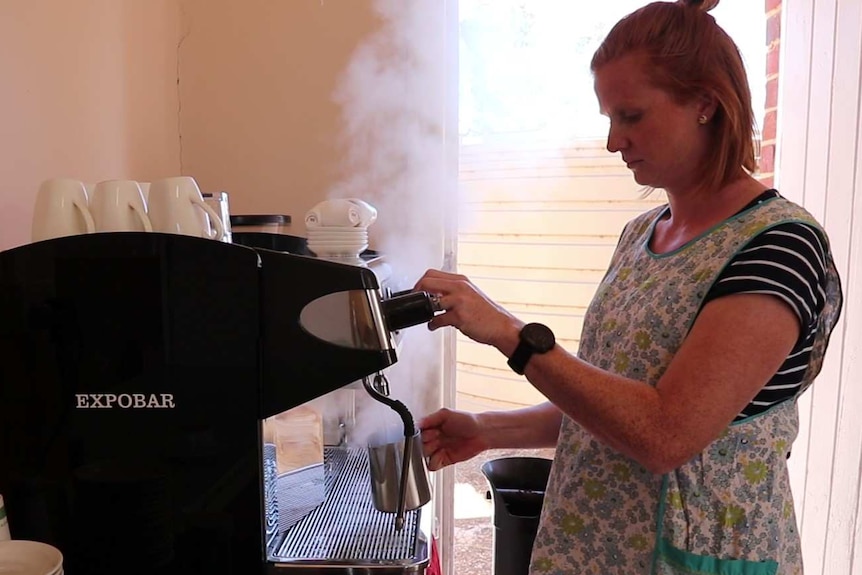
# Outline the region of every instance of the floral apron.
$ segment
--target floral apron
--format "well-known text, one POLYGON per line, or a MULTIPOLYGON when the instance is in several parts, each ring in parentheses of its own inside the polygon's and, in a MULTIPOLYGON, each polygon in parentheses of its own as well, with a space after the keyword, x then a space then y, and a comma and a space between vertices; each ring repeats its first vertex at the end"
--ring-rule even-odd
MULTIPOLYGON (((801 575, 803 567, 786 462, 798 429, 796 401, 785 401, 764 413, 732 424, 698 456, 667 475, 655 476, 633 460, 601 444, 570 418, 564 416, 529 572, 538 574, 617 575, 801 575)), ((827 246, 825 233, 806 211, 781 197, 757 205, 721 223, 672 253, 655 255, 646 248, 656 223, 665 208, 656 208, 627 224, 607 272, 586 314, 578 356, 597 367, 655 386, 689 331, 711 286, 736 253, 757 234, 782 222, 797 221, 815 226, 827 246)), ((837 319, 841 301, 840 285, 831 254, 827 255, 827 305, 818 318, 818 332, 802 391, 810 384, 820 369, 828 337, 837 319)))

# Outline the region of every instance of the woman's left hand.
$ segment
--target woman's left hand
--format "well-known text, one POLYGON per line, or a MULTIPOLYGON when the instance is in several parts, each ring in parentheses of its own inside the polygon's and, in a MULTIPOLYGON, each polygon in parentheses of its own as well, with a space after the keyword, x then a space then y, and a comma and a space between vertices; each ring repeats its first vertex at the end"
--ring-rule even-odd
POLYGON ((508 355, 517 343, 517 335, 524 323, 483 294, 466 276, 429 269, 416 284, 415 289, 438 295, 440 307, 445 312, 438 315, 428 323, 429 329, 433 330, 446 326, 453 326, 470 338, 480 343, 494 345, 508 355))

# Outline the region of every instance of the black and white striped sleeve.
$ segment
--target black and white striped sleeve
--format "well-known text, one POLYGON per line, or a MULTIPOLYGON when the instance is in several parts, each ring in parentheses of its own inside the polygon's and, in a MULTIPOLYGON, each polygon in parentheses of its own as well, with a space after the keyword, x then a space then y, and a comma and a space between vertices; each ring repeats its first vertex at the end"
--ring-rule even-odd
POLYGON ((800 321, 802 337, 806 335, 824 305, 825 299, 825 247, 818 233, 811 226, 801 223, 791 222, 778 225, 758 235, 742 249, 722 272, 706 297, 706 302, 726 295, 741 293, 758 293, 772 295, 781 299, 795 312, 800 321))

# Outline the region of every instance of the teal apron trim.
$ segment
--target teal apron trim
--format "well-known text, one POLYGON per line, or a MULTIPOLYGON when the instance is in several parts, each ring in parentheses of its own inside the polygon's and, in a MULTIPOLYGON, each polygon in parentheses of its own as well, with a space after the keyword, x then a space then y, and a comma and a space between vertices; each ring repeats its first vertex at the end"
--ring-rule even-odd
POLYGON ((759 562, 745 560, 723 559, 693 554, 674 547, 668 539, 664 537, 663 530, 664 517, 666 510, 667 493, 669 486, 669 474, 665 474, 662 479, 657 512, 656 539, 653 555, 651 574, 657 575, 659 560, 681 570, 688 575, 776 575, 779 566, 777 562, 770 560, 759 562))
POLYGON ((759 562, 743 560, 721 559, 689 553, 672 546, 670 542, 663 538, 659 541, 658 548, 659 554, 664 561, 673 566, 679 568, 692 575, 776 575, 779 563, 770 560, 759 562))
POLYGON ((663 522, 666 506, 667 493, 669 482, 669 475, 665 474, 662 479, 662 483, 659 495, 659 503, 657 511, 656 541, 653 553, 651 575, 656 575, 657 571, 657 565, 660 553, 661 544, 664 540, 663 533, 663 522))

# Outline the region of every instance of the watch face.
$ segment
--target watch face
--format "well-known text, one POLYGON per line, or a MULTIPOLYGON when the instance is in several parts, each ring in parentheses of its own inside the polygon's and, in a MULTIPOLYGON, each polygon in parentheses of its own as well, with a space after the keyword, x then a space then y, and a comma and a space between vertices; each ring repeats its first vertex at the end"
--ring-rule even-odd
POLYGON ((555 344, 555 338, 553 332, 545 325, 538 323, 530 323, 523 327, 521 334, 521 338, 531 346, 538 353, 543 353, 552 349, 555 344))

